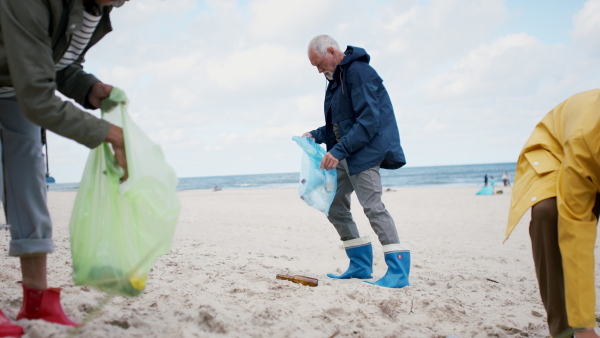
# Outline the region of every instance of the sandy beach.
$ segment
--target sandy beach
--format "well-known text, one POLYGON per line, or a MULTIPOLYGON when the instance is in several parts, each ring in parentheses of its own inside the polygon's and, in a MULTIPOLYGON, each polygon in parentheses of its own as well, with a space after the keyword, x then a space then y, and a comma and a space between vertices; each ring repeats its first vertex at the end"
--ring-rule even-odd
MULTIPOLYGON (((525 216, 508 241, 502 245, 510 200, 510 190, 503 188, 505 194, 490 196, 476 196, 477 188, 420 187, 416 188, 400 188, 384 193, 384 202, 396 221, 402 243, 410 245, 412 255, 411 286, 401 289, 388 289, 371 286, 359 280, 332 280, 325 274, 343 272, 349 263, 336 232, 322 213, 309 207, 299 198, 295 189, 235 189, 219 191, 197 190, 178 192, 182 207, 171 251, 156 262, 144 294, 137 298, 109 297, 95 289, 73 285, 68 225, 75 196, 75 192, 48 192, 48 202, 54 225, 55 253, 49 256, 49 286, 63 288, 62 305, 73 320, 88 323, 77 330, 41 321, 20 320, 27 337, 383 337, 548 337, 545 313, 539 297, 531 253, 528 231, 529 213, 525 216), (319 278, 319 286, 311 287, 276 279, 276 274, 302 275, 319 278)), ((17 259, 7 256, 9 232, 0 230, 0 307, 13 321, 21 305, 20 273, 17 259)), ((387 271, 381 248, 357 201, 353 199, 354 215, 362 234, 374 240, 374 278, 380 278, 387 271)))

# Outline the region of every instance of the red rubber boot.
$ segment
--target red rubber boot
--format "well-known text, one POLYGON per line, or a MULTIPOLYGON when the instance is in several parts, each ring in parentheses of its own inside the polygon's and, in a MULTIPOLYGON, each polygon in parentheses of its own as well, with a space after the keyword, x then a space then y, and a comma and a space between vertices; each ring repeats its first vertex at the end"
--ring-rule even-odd
POLYGON ((3 313, 0 309, 0 337, 21 337, 23 333, 23 329, 22 327, 12 323, 10 321, 3 313))
POLYGON ((80 324, 78 324, 67 317, 60 303, 60 288, 50 288, 42 290, 28 288, 22 283, 23 291, 23 304, 16 318, 18 320, 25 318, 26 319, 41 319, 48 322, 76 327, 80 324))

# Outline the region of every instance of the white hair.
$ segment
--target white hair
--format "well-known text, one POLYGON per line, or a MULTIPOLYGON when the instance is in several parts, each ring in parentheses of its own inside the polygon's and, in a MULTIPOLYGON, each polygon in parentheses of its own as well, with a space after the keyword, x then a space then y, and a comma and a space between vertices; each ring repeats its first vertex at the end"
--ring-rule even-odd
POLYGON ((339 45, 337 43, 331 36, 325 35, 318 35, 313 38, 310 42, 308 46, 308 52, 310 53, 311 50, 313 50, 319 55, 325 55, 329 47, 333 47, 336 50, 340 51, 339 45))

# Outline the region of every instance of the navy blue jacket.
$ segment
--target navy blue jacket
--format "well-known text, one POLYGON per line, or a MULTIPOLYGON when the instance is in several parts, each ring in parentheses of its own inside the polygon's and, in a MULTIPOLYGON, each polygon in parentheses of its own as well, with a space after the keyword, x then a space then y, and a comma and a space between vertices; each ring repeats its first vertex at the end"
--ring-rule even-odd
POLYGON ((310 132, 318 143, 326 143, 328 151, 339 161, 346 159, 349 169, 349 174, 353 175, 378 165, 386 169, 397 169, 406 164, 405 157, 401 146, 399 133, 391 101, 382 80, 374 69, 369 65, 370 57, 363 48, 348 46, 345 52, 346 55, 334 71, 333 80, 330 80, 326 92, 324 105, 326 125, 310 132), (341 140, 337 143, 333 128, 333 124, 337 124, 341 140))

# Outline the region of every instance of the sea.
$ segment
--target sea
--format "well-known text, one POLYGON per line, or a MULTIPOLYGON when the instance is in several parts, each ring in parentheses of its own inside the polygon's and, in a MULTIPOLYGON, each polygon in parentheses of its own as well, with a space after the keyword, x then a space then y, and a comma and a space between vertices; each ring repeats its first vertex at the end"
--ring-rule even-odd
MULTIPOLYGON (((501 178, 503 172, 508 172, 511 180, 515 177, 516 163, 495 163, 489 164, 452 165, 446 166, 405 167, 395 170, 380 170, 383 188, 439 186, 452 187, 479 187, 484 185, 484 176, 488 174, 488 180, 494 178, 497 186, 502 185, 501 178)), ((292 188, 298 186, 300 172, 292 172, 290 173, 280 173, 245 175, 214 176, 206 177, 191 177, 179 178, 177 191, 201 189, 212 189, 216 186, 221 189, 292 188)), ((76 191, 80 183, 52 183, 47 186, 49 191, 76 191)))

